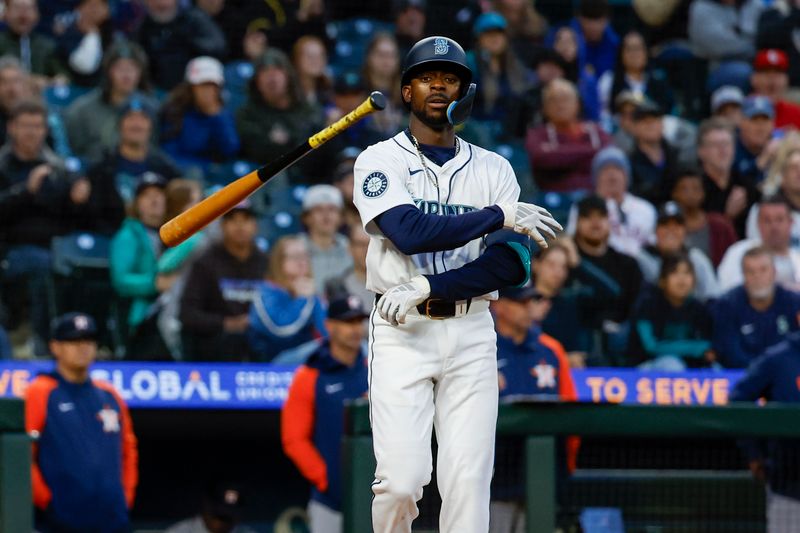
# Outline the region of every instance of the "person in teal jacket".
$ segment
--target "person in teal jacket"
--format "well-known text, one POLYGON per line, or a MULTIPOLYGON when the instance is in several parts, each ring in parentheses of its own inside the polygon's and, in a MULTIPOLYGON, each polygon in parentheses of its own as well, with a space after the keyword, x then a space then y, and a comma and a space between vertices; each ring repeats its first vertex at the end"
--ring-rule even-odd
POLYGON ((146 172, 137 181, 131 216, 125 219, 122 226, 112 239, 110 253, 110 270, 112 285, 119 296, 130 301, 130 305, 127 320, 128 333, 127 354, 128 358, 163 358, 167 353, 156 329, 147 327, 145 323, 151 317, 158 294, 168 286, 167 278, 158 275, 158 259, 162 252, 162 246, 158 233, 158 228, 164 220, 166 203, 165 190, 166 180, 158 174, 146 172))

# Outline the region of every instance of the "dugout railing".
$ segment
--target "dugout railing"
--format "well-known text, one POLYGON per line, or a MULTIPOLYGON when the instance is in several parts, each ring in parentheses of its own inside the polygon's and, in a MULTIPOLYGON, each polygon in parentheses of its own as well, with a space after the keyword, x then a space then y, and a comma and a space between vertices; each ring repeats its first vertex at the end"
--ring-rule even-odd
POLYGON ((16 533, 33 531, 33 510, 31 498, 31 441, 24 428, 24 404, 22 400, 14 399, 0 399, 0 532, 16 533))
MULTIPOLYGON (((728 439, 732 448, 740 438, 800 438, 800 409, 794 406, 773 404, 761 407, 753 404, 739 404, 724 406, 665 406, 579 403, 542 403, 520 400, 500 405, 497 428, 497 436, 519 436, 524 438, 524 460, 520 466, 525 469, 526 533, 551 533, 557 530, 557 442, 560 437, 574 435, 584 438, 616 438, 622 447, 632 439, 651 439, 655 442, 671 442, 683 439, 728 439)), ((762 498, 755 506, 756 512, 763 513, 763 487, 751 479, 742 457, 739 471, 719 472, 702 470, 664 471, 594 471, 579 470, 567 482, 580 485, 593 477, 603 491, 610 491, 623 479, 639 500, 650 498, 649 506, 659 505, 648 493, 653 485, 676 484, 686 506, 696 506, 695 513, 705 513, 702 494, 704 488, 734 487, 726 490, 742 492, 750 499, 762 498), (687 489, 679 484, 690 482, 691 490, 687 489)), ((375 469, 368 409, 363 399, 348 406, 346 433, 343 443, 344 479, 344 533, 361 533, 370 531, 371 484, 375 469)), ((679 529, 661 528, 640 530, 665 531, 732 531, 724 526, 710 528, 707 522, 705 526, 689 525, 679 529)), ((737 531, 764 531, 762 524, 738 524, 737 531)), ((744 519, 737 516, 739 504, 732 504, 731 515, 725 517, 729 524, 744 519)), ((707 520, 714 520, 714 516, 706 515, 707 520)))

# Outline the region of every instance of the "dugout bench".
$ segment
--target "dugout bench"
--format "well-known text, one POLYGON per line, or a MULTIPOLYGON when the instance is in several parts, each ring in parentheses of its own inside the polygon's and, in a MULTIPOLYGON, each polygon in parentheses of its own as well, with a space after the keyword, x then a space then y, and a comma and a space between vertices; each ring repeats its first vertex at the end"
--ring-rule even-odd
POLYGON ((24 428, 24 401, 16 399, 1 399, 0 404, 0 532, 17 533, 33 531, 33 516, 31 478, 31 441, 24 428))
MULTIPOLYGON (((525 437, 525 477, 526 481, 527 533, 551 533, 556 530, 556 440, 557 436, 578 435, 584 437, 649 437, 670 439, 692 437, 714 438, 765 437, 800 438, 800 410, 795 406, 773 404, 762 407, 751 404, 738 404, 726 406, 664 406, 576 403, 536 403, 523 401, 500 405, 497 428, 497 435, 516 435, 525 437)), ((368 408, 365 400, 358 400, 348 407, 346 429, 343 445, 344 532, 349 533, 370 531, 371 484, 375 468, 368 408)), ((763 497, 763 488, 751 480, 748 472, 732 473, 693 473, 689 471, 674 477, 638 479, 633 486, 640 500, 646 498, 648 484, 679 483, 687 478, 709 486, 729 486, 753 496, 763 497)), ((594 479, 604 486, 619 480, 612 476, 605 479, 594 479)), ((585 483, 593 481, 575 476, 570 482, 585 483)), ((733 516, 726 519, 737 520, 736 509, 732 509, 733 516)), ((689 499, 698 497, 687 493, 689 499)))

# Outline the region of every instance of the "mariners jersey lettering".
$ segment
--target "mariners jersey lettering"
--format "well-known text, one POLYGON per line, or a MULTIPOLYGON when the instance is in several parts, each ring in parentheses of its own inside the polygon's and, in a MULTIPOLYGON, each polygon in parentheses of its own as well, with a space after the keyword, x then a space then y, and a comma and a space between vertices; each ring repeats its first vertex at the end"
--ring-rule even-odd
MULTIPOLYGON (((482 239, 476 239, 459 248, 451 250, 405 256, 381 232, 373 220, 382 213, 399 205, 413 205, 425 213, 444 216, 457 215, 496 204, 517 202, 520 190, 514 172, 507 160, 494 153, 458 139, 460 148, 456 156, 440 166, 426 158, 425 163, 431 173, 428 177, 415 148, 404 131, 392 138, 369 147, 357 158, 355 165, 354 201, 370 239, 367 255, 367 289, 381 293, 420 274, 437 274, 457 268, 478 258, 485 248, 482 239), (438 178, 438 190, 433 180, 438 178)), ((496 297, 494 293, 485 297, 492 299, 496 297)))

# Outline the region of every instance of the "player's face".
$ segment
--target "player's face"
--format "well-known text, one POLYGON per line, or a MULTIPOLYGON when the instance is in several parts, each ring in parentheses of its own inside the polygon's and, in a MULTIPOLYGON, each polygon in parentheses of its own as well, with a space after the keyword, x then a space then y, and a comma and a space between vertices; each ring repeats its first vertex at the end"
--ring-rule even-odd
POLYGON ((677 266, 675 270, 666 276, 662 282, 662 289, 667 297, 681 302, 688 298, 694 288, 694 275, 689 265, 685 262, 681 262, 677 266))
POLYGON ((687 230, 683 224, 676 220, 668 220, 656 226, 656 234, 657 246, 662 254, 675 253, 682 249, 687 230))
POLYGON ((460 95, 461 82, 458 76, 452 72, 438 71, 426 71, 418 74, 412 79, 410 84, 402 87, 403 100, 411 104, 411 111, 422 123, 435 130, 443 129, 448 123, 446 112, 448 105, 460 95))
POLYGON ((529 299, 524 301, 517 301, 504 298, 499 301, 496 307, 496 314, 498 321, 503 322, 508 326, 518 331, 525 331, 531 328, 534 321, 533 314, 533 300, 529 299))
POLYGON ((50 348, 59 366, 64 368, 71 372, 82 372, 86 371, 96 358, 97 346, 96 340, 84 339, 83 340, 67 341, 50 341, 50 348))

